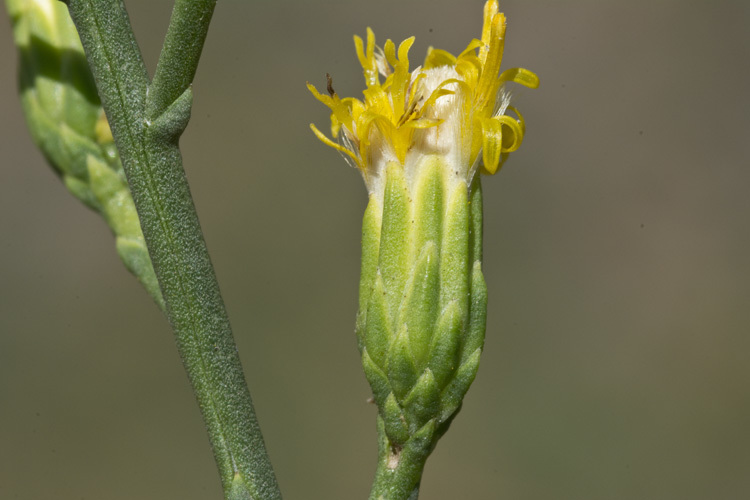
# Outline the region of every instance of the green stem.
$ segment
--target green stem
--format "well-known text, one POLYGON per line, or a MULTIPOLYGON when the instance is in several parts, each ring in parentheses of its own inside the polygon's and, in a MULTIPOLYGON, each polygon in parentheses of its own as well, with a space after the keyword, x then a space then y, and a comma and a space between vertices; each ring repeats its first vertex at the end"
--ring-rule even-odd
POLYGON ((150 119, 154 119, 164 112, 172 103, 176 101, 191 84, 194 78, 216 2, 216 0, 176 0, 165 39, 150 88, 146 114, 150 119))
POLYGON ((403 447, 394 447, 385 434, 384 420, 378 415, 378 463, 374 481, 370 495, 370 500, 418 500, 421 479, 426 461, 434 446, 433 436, 435 428, 431 423, 427 425, 408 440, 403 447))
POLYGON ((78 30, 120 153, 153 265, 166 305, 166 312, 175 333, 178 348, 201 410, 219 470, 226 499, 280 499, 281 495, 265 447, 244 376, 229 322, 184 173, 178 141, 190 117, 192 98, 190 87, 215 2, 204 0, 177 0, 154 82, 151 86, 122 0, 67 0, 71 16, 78 30))

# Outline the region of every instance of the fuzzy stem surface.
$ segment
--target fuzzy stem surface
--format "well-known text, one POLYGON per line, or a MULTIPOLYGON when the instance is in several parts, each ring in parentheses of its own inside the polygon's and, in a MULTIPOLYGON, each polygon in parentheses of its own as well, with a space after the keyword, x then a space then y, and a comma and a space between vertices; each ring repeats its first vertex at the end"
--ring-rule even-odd
POLYGON ((200 407, 219 470, 225 499, 280 499, 281 495, 267 454, 215 274, 208 253, 182 164, 178 141, 189 120, 192 101, 191 85, 215 2, 211 0, 177 0, 155 80, 150 82, 122 0, 67 0, 71 16, 77 28, 119 151, 153 265, 166 305, 166 313, 174 331, 179 352, 200 407))

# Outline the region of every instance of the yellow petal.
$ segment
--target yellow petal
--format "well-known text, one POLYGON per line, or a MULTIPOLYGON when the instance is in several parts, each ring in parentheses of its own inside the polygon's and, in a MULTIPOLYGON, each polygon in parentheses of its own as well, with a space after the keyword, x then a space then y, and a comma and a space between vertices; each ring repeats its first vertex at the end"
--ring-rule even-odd
POLYGON ((483 20, 482 39, 481 37, 482 44, 479 57, 484 65, 489 49, 492 43, 492 38, 493 22, 495 17, 499 11, 499 6, 497 0, 490 0, 485 3, 483 20))
POLYGON ((456 64, 456 57, 444 50, 436 49, 429 47, 425 61, 423 65, 424 69, 429 69, 442 66, 452 66, 456 64))
POLYGON ((512 68, 502 72, 499 78, 501 83, 503 82, 510 81, 520 84, 533 89, 538 88, 539 84, 539 79, 536 74, 523 68, 512 68))
POLYGON ((503 137, 502 136, 502 124, 498 117, 494 117, 481 120, 482 134, 482 157, 485 170, 490 174, 494 174, 498 171, 502 148, 503 137))
POLYGON ((332 97, 321 93, 317 90, 315 86, 308 82, 307 83, 307 88, 314 96, 317 99, 325 105, 332 109, 334 105, 332 97))
POLYGON ((515 106, 509 105, 507 109, 514 112, 516 114, 518 118, 518 122, 522 132, 522 134, 525 134, 525 121, 523 116, 520 112, 515 106))
POLYGON ((480 50, 480 61, 482 61, 482 71, 477 83, 476 98, 477 109, 483 109, 489 107, 494 107, 496 97, 499 86, 498 76, 504 49, 504 39, 506 27, 506 20, 504 14, 497 14, 492 18, 490 44, 483 61, 482 58, 482 50, 480 50))
POLYGON ((314 124, 310 124, 310 128, 319 140, 325 144, 337 150, 350 156, 354 161, 361 168, 362 166, 357 156, 352 152, 348 149, 334 142, 317 129, 317 128, 314 124))
POLYGON ((395 68, 397 64, 396 51, 394 42, 390 39, 388 39, 385 44, 384 49, 384 54, 388 62, 391 66, 395 68))
POLYGON ((505 153, 509 153, 518 149, 522 142, 524 133, 518 121, 509 116, 504 115, 496 118, 502 125, 510 129, 511 130, 506 129, 504 134, 501 134, 502 144, 501 152, 505 153))

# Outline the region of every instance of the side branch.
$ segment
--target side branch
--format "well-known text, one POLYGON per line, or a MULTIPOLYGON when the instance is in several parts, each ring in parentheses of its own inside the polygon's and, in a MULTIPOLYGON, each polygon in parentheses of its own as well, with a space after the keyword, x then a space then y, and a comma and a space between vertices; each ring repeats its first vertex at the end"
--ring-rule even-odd
POLYGON ((122 0, 68 0, 68 6, 79 33, 120 153, 153 265, 166 305, 167 315, 174 330, 179 351, 203 415, 227 499, 280 499, 281 495, 264 444, 245 379, 227 315, 182 165, 178 141, 189 119, 192 100, 190 85, 195 72, 215 1, 201 0, 177 0, 154 83, 149 86, 148 77, 122 0))

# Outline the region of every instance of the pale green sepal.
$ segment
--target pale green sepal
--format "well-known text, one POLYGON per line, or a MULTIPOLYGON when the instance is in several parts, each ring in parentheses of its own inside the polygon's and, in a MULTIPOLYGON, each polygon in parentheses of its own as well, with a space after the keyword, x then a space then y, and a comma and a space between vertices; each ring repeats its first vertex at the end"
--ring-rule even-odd
POLYGON ((473 266, 471 282, 471 300, 469 316, 469 320, 466 331, 466 335, 463 344, 461 362, 462 363, 478 349, 481 351, 484 344, 486 326, 487 304, 487 289, 483 274, 481 267, 481 262, 476 261, 473 266))
POLYGON ((388 308, 392 313, 391 317, 395 320, 397 311, 401 301, 407 274, 409 235, 409 196, 403 173, 402 167, 395 163, 388 163, 386 170, 386 182, 382 220, 382 227, 379 258, 379 269, 384 282, 387 298, 388 308))
POLYGON ((422 371, 426 365, 430 342, 438 313, 439 289, 439 273, 437 249, 434 241, 428 241, 424 245, 408 280, 400 308, 398 322, 399 327, 406 326, 409 337, 411 351, 418 371, 422 371))
POLYGON ((457 301, 451 301, 443 311, 436 327, 430 348, 428 365, 433 373, 438 386, 442 389, 457 368, 460 352, 460 346, 463 330, 463 319, 460 314, 459 307, 457 301))
POLYGON ((443 177, 442 160, 435 156, 429 156, 422 161, 417 170, 418 176, 413 204, 412 220, 413 232, 410 261, 414 261, 427 242, 432 241, 437 245, 441 242, 443 213, 443 177))
POLYGON ((374 281, 367 310, 367 315, 365 319, 365 327, 362 333, 362 344, 368 351, 370 356, 377 365, 381 367, 386 367, 385 357, 391 343, 393 336, 391 329, 391 322, 388 315, 386 300, 386 294, 380 274, 378 273, 374 281))
POLYGON ((399 331, 391 345, 387 355, 387 362, 386 372, 392 388, 398 400, 401 402, 416 382, 418 375, 414 359, 410 351, 408 333, 403 326, 399 331))
POLYGON ((387 398, 392 392, 388 378, 381 368, 377 366, 370 356, 366 348, 362 352, 362 362, 366 378, 372 390, 375 403, 380 408, 384 407, 387 398))
POLYGON ((409 428, 401 407, 399 405, 393 393, 386 398, 385 404, 381 407, 381 414, 384 422, 386 434, 391 442, 400 446, 409 439, 409 428))
POLYGON ((450 196, 446 211, 443 230, 440 259, 441 277, 440 288, 441 286, 440 306, 444 307, 449 303, 455 300, 458 304, 461 317, 465 315, 468 309, 469 279, 469 266, 468 259, 469 243, 468 239, 469 231, 469 215, 467 195, 467 186, 459 181, 450 196))
POLYGON ((414 433, 424 425, 428 420, 436 418, 439 414, 440 410, 440 389, 431 370, 427 368, 403 402, 404 413, 408 424, 410 433, 414 433))
POLYGON ((446 388, 442 391, 441 398, 441 404, 440 421, 444 422, 459 408, 464 397, 470 386, 475 378, 479 365, 481 350, 477 349, 458 369, 446 388))
POLYGON ((381 238, 382 208, 376 197, 371 195, 363 217, 362 232, 362 247, 361 268, 359 292, 359 311, 366 316, 367 305, 377 270, 380 239, 381 238))

